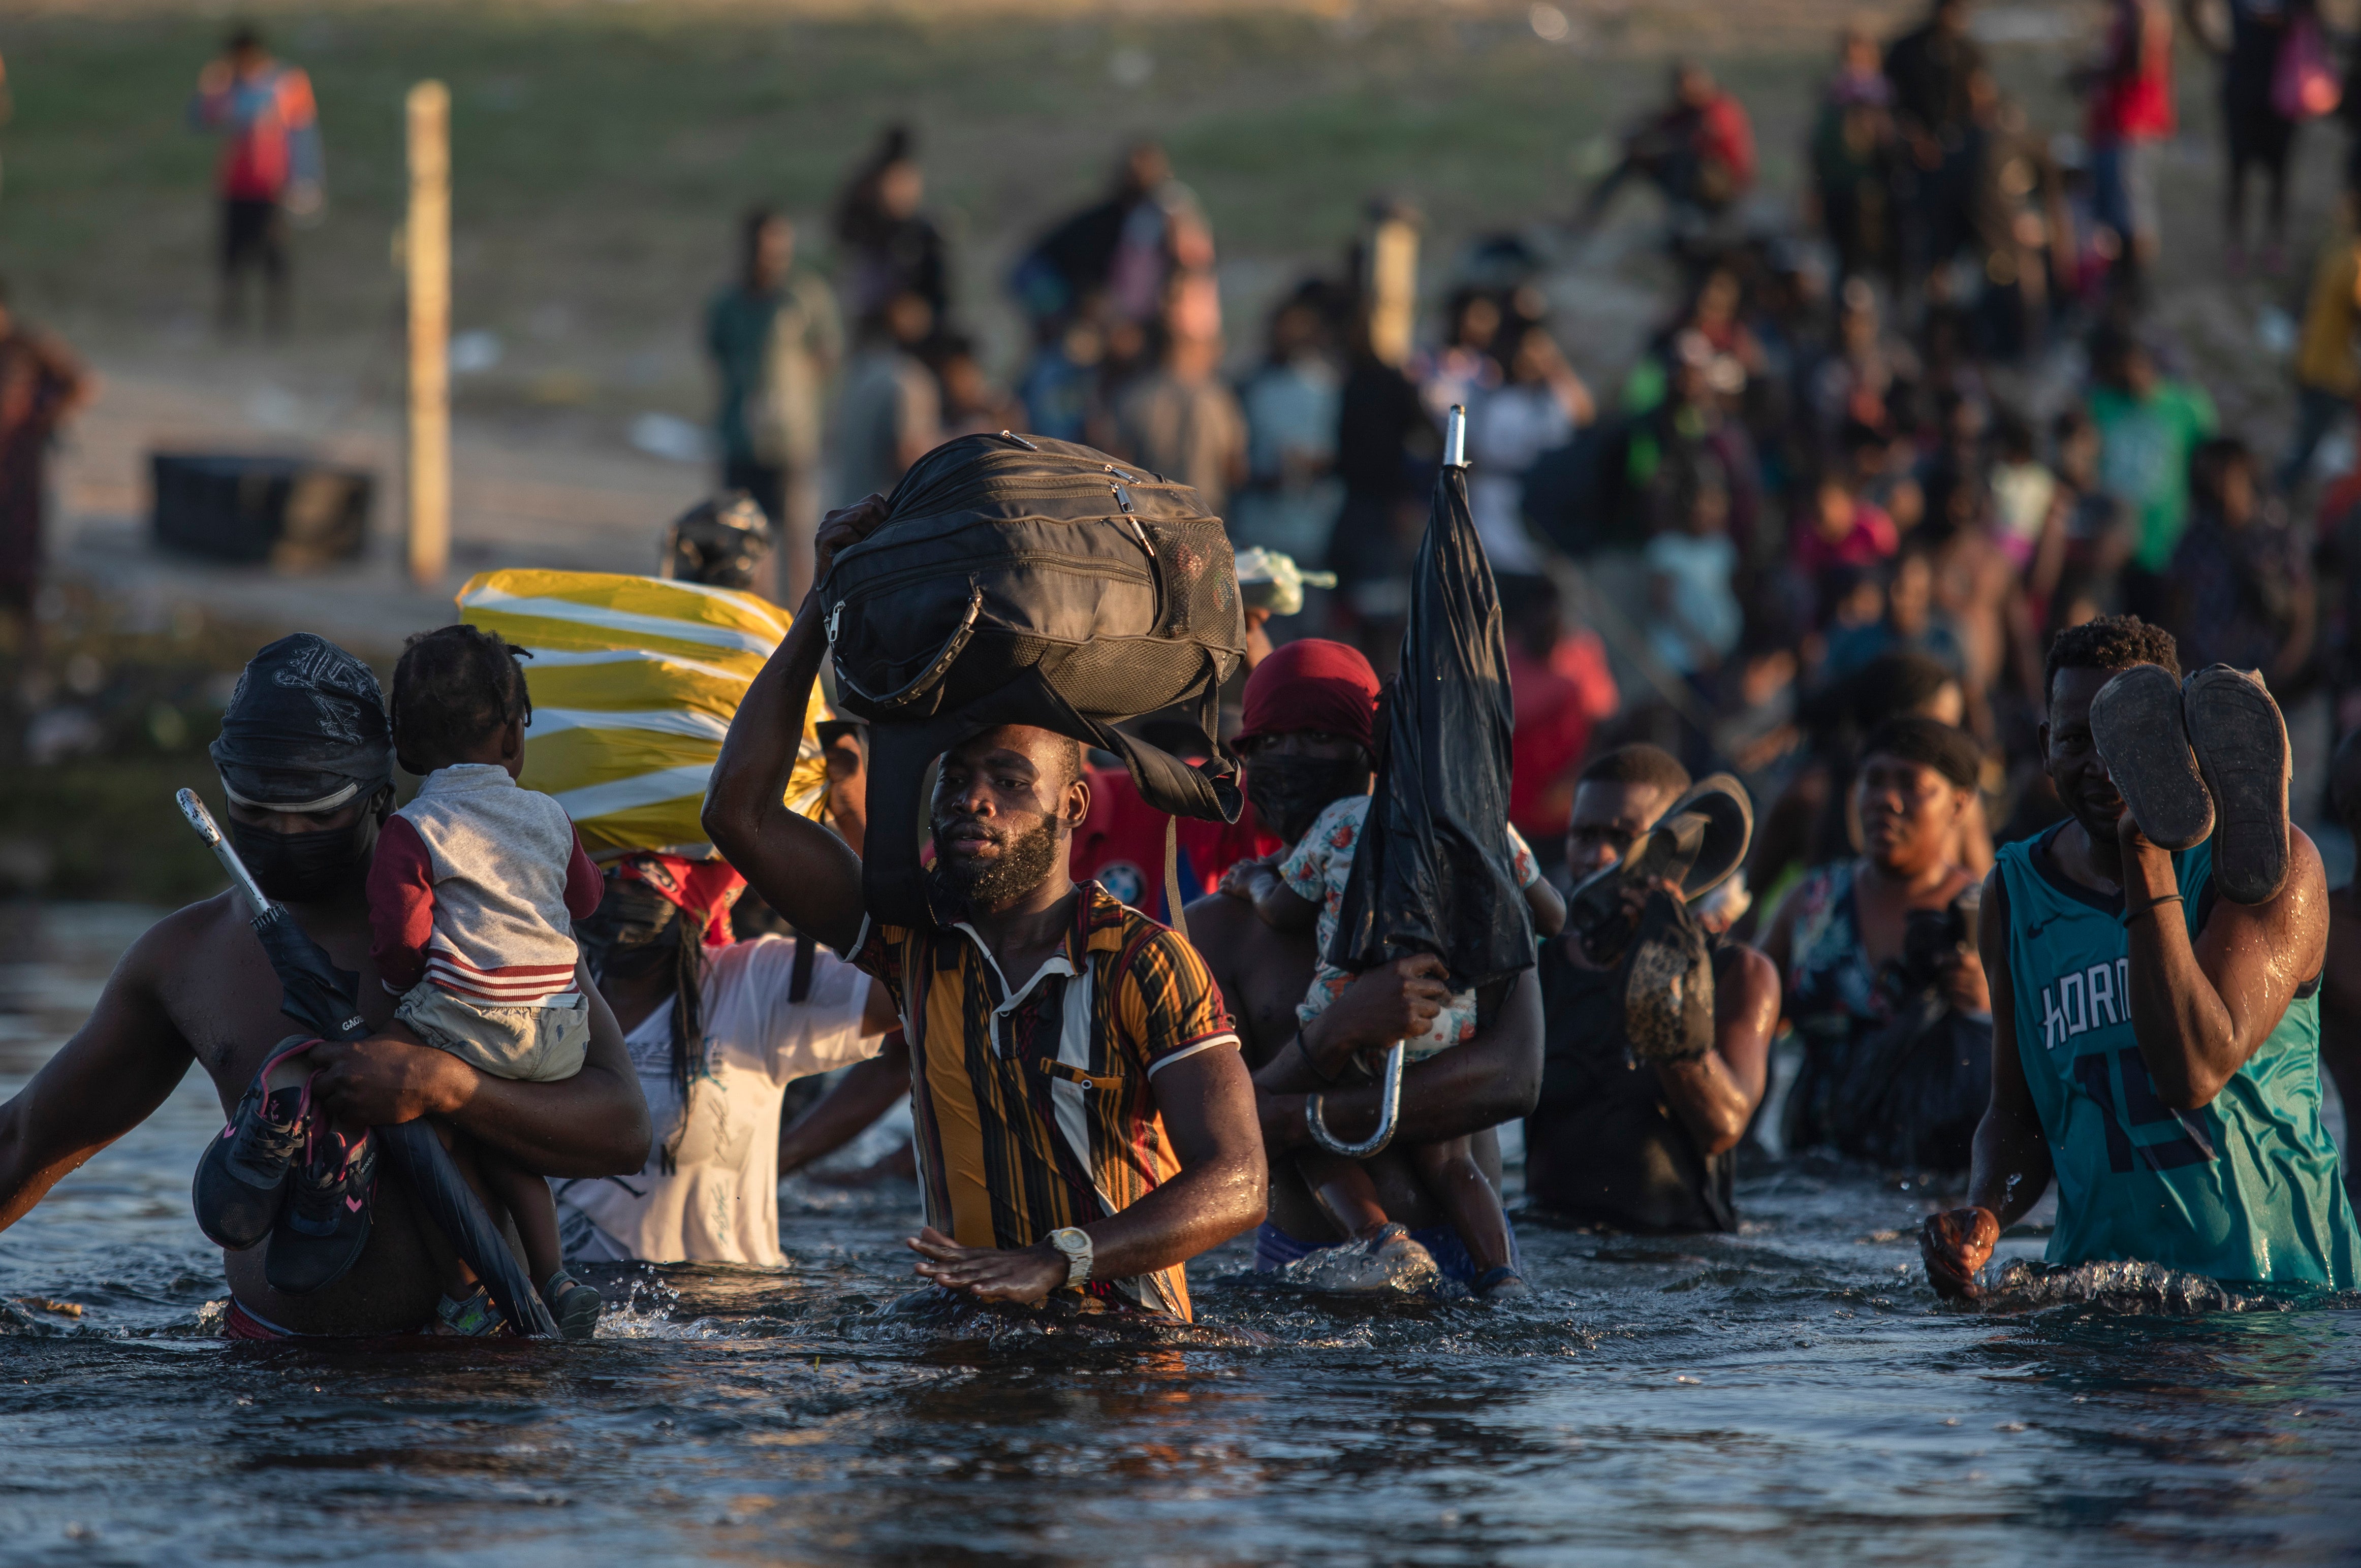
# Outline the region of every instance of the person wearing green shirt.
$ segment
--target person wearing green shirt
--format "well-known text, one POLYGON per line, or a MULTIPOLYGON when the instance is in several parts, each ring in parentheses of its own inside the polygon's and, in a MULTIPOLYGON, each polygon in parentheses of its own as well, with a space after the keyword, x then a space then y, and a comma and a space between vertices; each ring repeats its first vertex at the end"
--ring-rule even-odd
POLYGON ((2201 388, 2160 376, 2145 348, 2126 334, 2103 333, 2092 356, 2097 382, 2088 395, 2088 410, 2101 438, 2099 486, 2133 511, 2136 521, 2134 565, 2147 572, 2161 573, 2169 564, 2189 521, 2189 463, 2197 446, 2217 432, 2214 405, 2201 388))
POLYGON ((719 400, 716 423, 725 488, 749 491, 769 519, 776 534, 780 601, 796 604, 807 584, 818 510, 818 473, 828 387, 844 355, 843 332, 833 295, 826 281, 808 270, 793 268, 795 231, 784 215, 758 208, 743 218, 741 276, 714 296, 707 314, 706 345, 718 371, 719 400))
POLYGON ((2270 698, 2250 674, 2215 664, 2181 684, 2174 639, 2134 617, 2107 617, 2060 631, 2047 660, 2043 760, 2069 816, 2050 830, 2002 847, 1982 898, 1978 947, 1986 970, 1993 1025, 1992 1096, 1975 1139, 1967 1205, 1928 1217, 1920 1237, 1930 1284, 1943 1296, 1976 1299, 1996 1242, 2056 1184, 2059 1199, 2045 1260, 2052 1266, 2132 1259, 2224 1280, 2350 1289, 2361 1284, 2361 1240, 2322 1112, 2320 1001, 2329 924, 2322 859, 2309 838, 2286 821, 2286 731, 2270 698), (2202 776, 2202 813, 2171 806, 2202 776))

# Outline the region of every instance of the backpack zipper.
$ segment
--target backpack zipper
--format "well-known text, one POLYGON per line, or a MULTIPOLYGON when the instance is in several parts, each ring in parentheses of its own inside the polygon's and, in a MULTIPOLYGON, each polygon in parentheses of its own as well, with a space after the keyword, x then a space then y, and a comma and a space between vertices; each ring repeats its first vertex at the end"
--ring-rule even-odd
MULTIPOLYGON (((1155 585, 1152 572, 1112 562, 1093 565, 1079 565, 1068 556, 1030 552, 997 558, 1011 564, 1022 564, 1075 575, 1109 577, 1155 585)), ((922 578, 972 576, 975 568, 972 564, 957 568, 940 566, 909 567, 877 577, 851 590, 830 610, 829 627, 830 643, 835 642, 837 624, 846 606, 854 599, 922 578)))
MULTIPOLYGON (((914 515, 937 515, 956 510, 973 499, 1008 497, 1079 497, 1105 495, 1113 486, 1106 476, 1099 474, 1080 474, 1046 478, 1015 479, 986 477, 968 480, 958 488, 940 497, 929 495, 924 498, 924 507, 914 515)), ((1174 487, 1159 486, 1153 488, 1169 490, 1174 487)))

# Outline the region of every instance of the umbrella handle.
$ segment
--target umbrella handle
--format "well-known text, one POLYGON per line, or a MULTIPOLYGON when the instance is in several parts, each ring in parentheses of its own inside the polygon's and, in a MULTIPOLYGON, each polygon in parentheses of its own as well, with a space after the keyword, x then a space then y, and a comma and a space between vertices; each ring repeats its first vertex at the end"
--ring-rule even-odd
POLYGON ((1443 467, 1463 469, 1467 466, 1466 449, 1466 415, 1464 405, 1455 404, 1449 408, 1446 419, 1443 461, 1443 467))
POLYGON ((1345 1144, 1328 1130, 1323 1118, 1322 1095, 1315 1093, 1308 1098, 1305 1110, 1307 1130, 1314 1142, 1330 1152, 1349 1158, 1367 1158, 1383 1150, 1390 1142, 1396 1126, 1406 1052, 1406 1041, 1396 1040, 1389 1049, 1382 1082, 1378 1125, 1369 1138, 1358 1144, 1345 1144))
POLYGON ((183 816, 214 853, 232 881, 249 904, 257 919, 269 916, 274 904, 262 891, 199 796, 188 788, 178 790, 175 799, 183 816))

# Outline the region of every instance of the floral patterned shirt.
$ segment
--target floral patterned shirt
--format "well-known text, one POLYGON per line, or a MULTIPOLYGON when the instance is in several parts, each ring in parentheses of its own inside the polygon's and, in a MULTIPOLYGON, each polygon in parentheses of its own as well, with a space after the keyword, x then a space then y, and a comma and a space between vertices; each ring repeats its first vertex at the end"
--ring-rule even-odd
MULTIPOLYGON (((1359 794, 1331 802, 1280 864, 1278 874, 1291 892, 1320 905, 1317 927, 1319 959, 1312 985, 1297 1010, 1300 1027, 1309 1025, 1357 976, 1330 964, 1326 957, 1334 938, 1356 849, 1373 796, 1359 794)), ((1471 990, 1454 993, 1425 1036, 1408 1042, 1407 1058, 1419 1060, 1474 1037, 1477 1012, 1476 993, 1471 990)), ((1512 874, 1521 890, 1540 880, 1540 871, 1531 850, 1514 828, 1504 824, 1512 874)))

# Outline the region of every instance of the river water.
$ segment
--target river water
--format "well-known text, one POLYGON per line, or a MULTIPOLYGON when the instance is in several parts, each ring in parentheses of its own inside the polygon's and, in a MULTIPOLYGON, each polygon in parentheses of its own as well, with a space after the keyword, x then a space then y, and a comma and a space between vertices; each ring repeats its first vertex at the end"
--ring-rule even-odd
MULTIPOLYGON (((786 1270, 686 1266, 612 1270, 599 1281, 622 1306, 587 1346, 419 1343, 338 1350, 228 1345, 216 1336, 225 1280, 189 1214, 188 1174, 220 1113, 194 1072, 158 1115, 69 1179, 0 1247, 0 1560, 12 1563, 276 1562, 1169 1563, 1913 1563, 2352 1562, 2361 1532, 2361 1302, 2246 1300, 2209 1312, 2190 1281, 2129 1282, 2100 1300, 2073 1280, 1999 1310, 1939 1310, 1921 1282, 1908 1234, 1923 1199, 1861 1175, 1774 1165, 1741 1182, 1739 1236, 1644 1241, 1524 1227, 1532 1301, 1494 1310, 1454 1300, 1351 1301, 1256 1285, 1235 1244, 1191 1266, 1201 1326, 1162 1335, 1060 1329, 981 1314, 944 1323, 887 1310, 910 1285, 896 1239, 916 1225, 916 1195, 788 1185, 786 1270)), ((75 1025, 148 911, 84 906, 0 912, 15 965, 0 970, 0 1097, 12 1092, 75 1025)))

